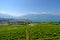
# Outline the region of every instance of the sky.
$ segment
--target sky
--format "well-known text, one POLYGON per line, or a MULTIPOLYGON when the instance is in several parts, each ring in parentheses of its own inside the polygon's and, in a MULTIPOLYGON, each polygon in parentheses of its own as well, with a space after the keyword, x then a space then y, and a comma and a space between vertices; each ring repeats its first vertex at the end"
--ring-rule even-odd
POLYGON ((21 16, 29 14, 49 14, 60 15, 60 0, 0 0, 0 13, 5 14, 6 14, 14 16, 21 16))

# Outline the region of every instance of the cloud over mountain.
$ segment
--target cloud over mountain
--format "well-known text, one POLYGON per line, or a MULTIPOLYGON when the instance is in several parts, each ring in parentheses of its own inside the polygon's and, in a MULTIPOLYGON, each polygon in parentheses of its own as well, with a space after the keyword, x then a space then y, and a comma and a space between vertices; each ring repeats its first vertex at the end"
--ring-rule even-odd
POLYGON ((60 16, 58 15, 46 14, 30 14, 26 15, 18 18, 27 19, 28 19, 34 22, 60 22, 60 16))
POLYGON ((4 14, 17 17, 18 16, 22 16, 24 14, 20 13, 17 13, 5 11, 0 11, 0 14, 4 14))

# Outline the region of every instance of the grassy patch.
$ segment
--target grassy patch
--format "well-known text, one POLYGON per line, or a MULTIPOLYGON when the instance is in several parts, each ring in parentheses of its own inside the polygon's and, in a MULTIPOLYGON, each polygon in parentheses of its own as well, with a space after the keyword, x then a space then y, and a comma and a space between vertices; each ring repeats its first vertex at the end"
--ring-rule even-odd
POLYGON ((26 28, 27 30, 29 35, 29 39, 32 40, 59 40, 60 38, 60 25, 49 24, 47 23, 45 24, 40 24, 32 26, 27 25, 21 26, 0 26, 0 40, 25 40, 26 38, 26 28))

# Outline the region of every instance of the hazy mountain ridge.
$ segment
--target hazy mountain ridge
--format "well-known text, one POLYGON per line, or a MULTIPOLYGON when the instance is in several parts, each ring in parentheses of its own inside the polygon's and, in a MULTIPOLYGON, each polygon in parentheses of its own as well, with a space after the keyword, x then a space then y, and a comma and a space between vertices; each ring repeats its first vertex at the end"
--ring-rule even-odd
POLYGON ((33 21, 36 22, 60 22, 60 16, 58 15, 46 14, 28 14, 30 15, 25 15, 19 18, 26 19, 28 19, 33 21))
POLYGON ((0 18, 13 18, 13 16, 6 14, 4 14, 0 13, 0 18))
POLYGON ((24 19, 25 21, 25 19, 35 22, 60 22, 60 16, 58 15, 46 14, 30 14, 22 16, 16 17, 14 17, 10 15, 0 13, 0 21, 3 21, 1 20, 5 21, 6 19, 6 21, 10 20, 8 21, 18 19, 19 20, 24 19))

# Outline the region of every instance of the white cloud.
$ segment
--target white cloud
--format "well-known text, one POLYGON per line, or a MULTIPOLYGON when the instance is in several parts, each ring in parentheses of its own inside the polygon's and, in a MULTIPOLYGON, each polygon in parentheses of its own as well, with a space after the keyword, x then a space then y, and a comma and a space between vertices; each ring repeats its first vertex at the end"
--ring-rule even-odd
POLYGON ((30 12, 30 14, 40 14, 37 12, 30 12))
POLYGON ((43 12, 30 12, 30 14, 46 14, 55 15, 60 16, 60 14, 55 14, 57 13, 53 14, 55 13, 43 12))
POLYGON ((22 16, 30 14, 47 14, 47 12, 35 12, 23 13, 17 13, 5 11, 0 11, 1 14, 5 14, 18 17, 18 16, 22 16))
POLYGON ((47 14, 47 12, 40 12, 43 14, 47 14))
POLYGON ((47 12, 30 12, 30 14, 47 14, 47 12))
POLYGON ((19 13, 13 13, 5 11, 0 11, 1 14, 5 14, 13 16, 22 16, 27 14, 19 13))
POLYGON ((6 14, 6 12, 4 11, 0 11, 0 13, 6 14))

